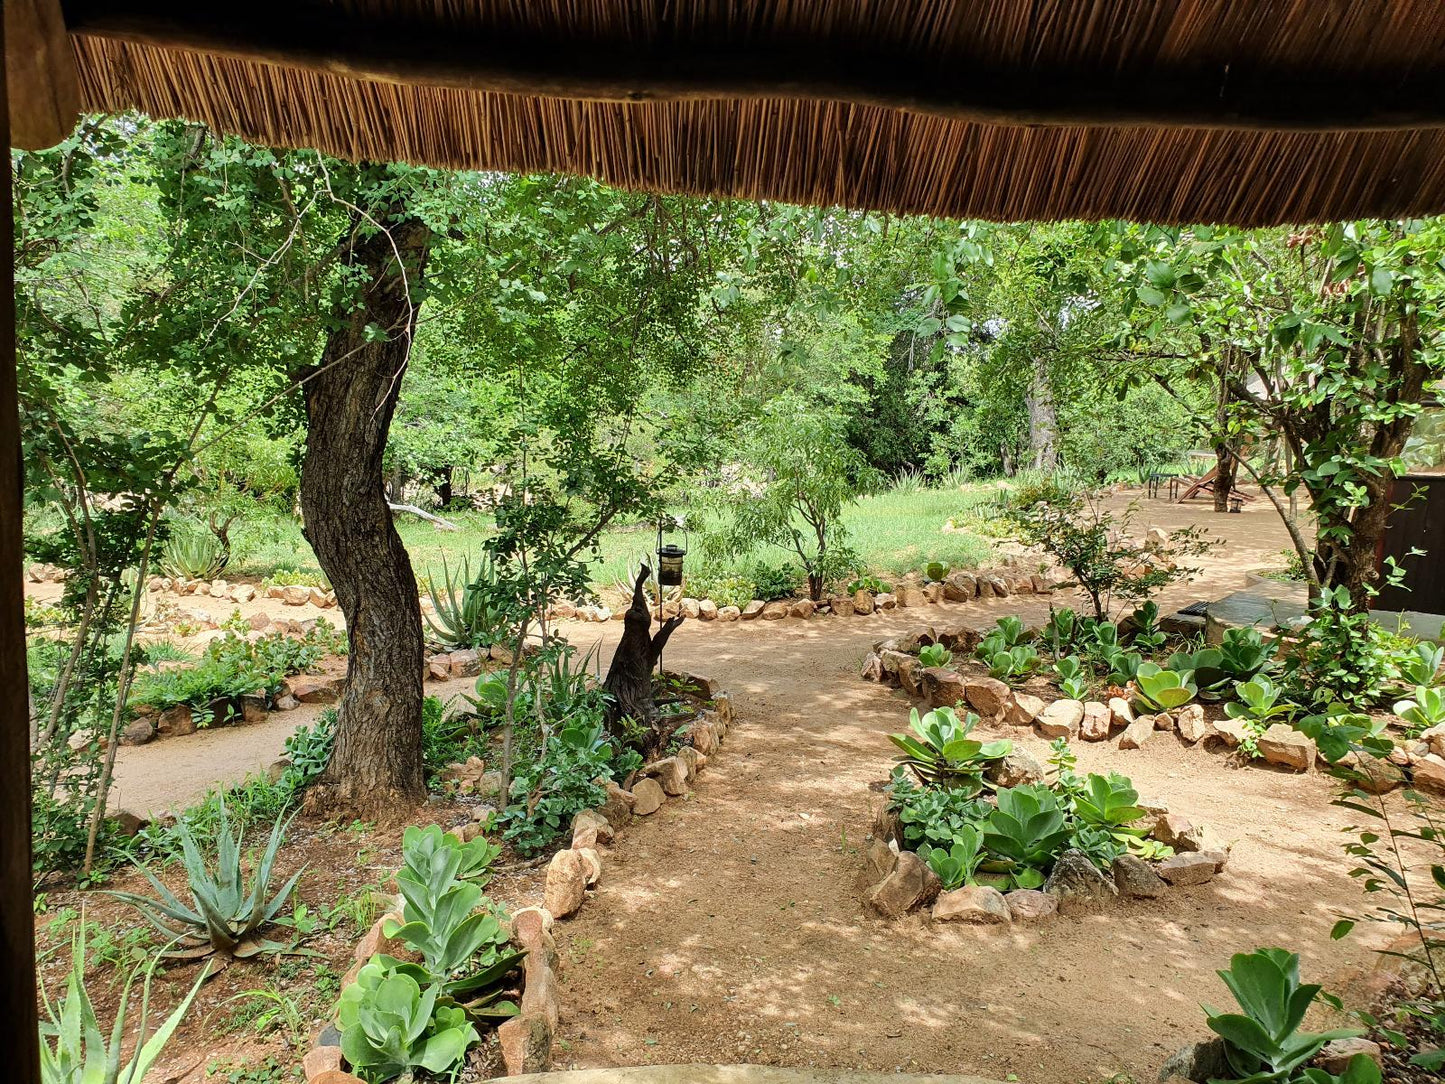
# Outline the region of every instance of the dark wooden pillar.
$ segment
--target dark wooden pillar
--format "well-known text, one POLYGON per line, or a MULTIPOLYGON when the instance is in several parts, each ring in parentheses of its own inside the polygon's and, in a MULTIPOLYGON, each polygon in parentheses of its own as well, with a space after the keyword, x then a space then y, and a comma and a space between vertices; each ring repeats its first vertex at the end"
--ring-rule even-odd
MULTIPOLYGON (((8 155, 3 174, 4 213, 0 223, 0 243, 7 254, 0 282, 0 422, 0 1019, 6 1039, 5 1061, 18 1084, 38 1084, 39 1070, 32 899, 28 680, 23 615, 22 470, 17 401, 11 172, 8 155)), ((0 125, 4 130, 6 148, 10 146, 9 110, 4 73, 0 69, 0 125)), ((5 52, 0 47, 0 67, 5 52)))

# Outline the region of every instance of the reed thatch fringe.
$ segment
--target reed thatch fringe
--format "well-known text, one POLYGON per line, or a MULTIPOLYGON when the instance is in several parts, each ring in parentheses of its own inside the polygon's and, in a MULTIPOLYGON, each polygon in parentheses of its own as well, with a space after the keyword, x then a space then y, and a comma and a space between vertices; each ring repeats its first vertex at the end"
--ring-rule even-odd
MULTIPOLYGON (((188 118, 266 144, 313 147, 347 159, 397 160, 450 168, 580 173, 625 187, 991 219, 1125 218, 1164 222, 1228 221, 1246 226, 1445 211, 1445 127, 1354 131, 1294 131, 1198 127, 986 124, 931 112, 795 96, 641 101, 580 100, 356 78, 327 71, 79 34, 73 36, 86 108, 188 118)), ((975 63, 993 70, 1097 72, 1119 86, 1173 71, 1227 70, 1220 58, 1248 58, 1251 71, 1311 72, 1310 78, 1375 79, 1392 89, 1445 74, 1445 3, 1416 0, 1288 0, 1252 5, 1210 0, 1067 0, 981 3, 958 0, 739 3, 722 0, 653 0, 631 5, 591 0, 335 0, 333 8, 360 20, 398 19, 437 35, 484 26, 504 36, 661 48, 709 34, 734 46, 872 48, 887 56, 914 55, 935 73, 975 63)))

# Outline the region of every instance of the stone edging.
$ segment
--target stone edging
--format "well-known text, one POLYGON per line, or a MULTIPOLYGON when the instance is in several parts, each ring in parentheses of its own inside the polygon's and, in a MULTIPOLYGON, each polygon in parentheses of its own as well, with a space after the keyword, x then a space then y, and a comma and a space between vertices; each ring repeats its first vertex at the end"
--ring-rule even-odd
MULTIPOLYGON (((961 672, 947 667, 923 667, 917 655, 918 648, 936 643, 959 652, 972 652, 980 640, 979 631, 963 625, 917 627, 897 637, 878 641, 862 665, 861 677, 900 688, 932 708, 965 704, 984 720, 1031 729, 1041 737, 1098 742, 1115 739, 1120 750, 1138 749, 1159 733, 1174 733, 1183 745, 1228 752, 1238 748, 1250 732, 1242 720, 1206 717, 1204 703, 1194 702, 1172 712, 1136 715, 1128 699, 1116 695, 1104 702, 1035 695, 1029 687, 1041 693, 1054 691, 1037 677, 1017 689, 994 677, 961 672)), ((1414 740, 1399 742, 1388 759, 1370 758, 1364 784, 1384 792, 1406 783, 1445 792, 1445 729, 1445 725, 1429 729, 1414 740)), ((1265 763, 1298 772, 1308 772, 1318 765, 1327 767, 1311 739, 1285 723, 1274 723, 1257 738, 1256 747, 1265 763)))
MULTIPOLYGON (((958 570, 950 573, 944 580, 925 583, 906 578, 891 592, 875 593, 862 588, 850 595, 839 594, 817 603, 807 599, 753 600, 744 607, 718 606, 713 600, 687 597, 662 604, 662 619, 681 616, 706 622, 803 619, 826 613, 841 617, 864 616, 896 609, 919 608, 944 602, 963 603, 974 599, 1050 593, 1059 585, 1047 575, 1024 573, 1010 567, 971 571, 958 570)), ((623 620, 624 611, 600 605, 580 605, 562 601, 549 608, 549 619, 603 623, 623 620)))

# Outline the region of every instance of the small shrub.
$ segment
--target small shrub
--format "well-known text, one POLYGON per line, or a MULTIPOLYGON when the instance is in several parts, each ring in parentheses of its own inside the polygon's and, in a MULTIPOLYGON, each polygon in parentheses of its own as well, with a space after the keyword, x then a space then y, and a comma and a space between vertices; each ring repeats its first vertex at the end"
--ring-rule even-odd
POLYGON ((756 589, 756 598, 766 602, 794 597, 803 581, 803 572, 794 564, 785 564, 773 566, 757 561, 751 568, 750 577, 756 589))
POLYGON ((1199 570, 1185 565, 1182 559, 1204 553, 1215 543, 1205 540, 1203 531, 1192 527, 1176 530, 1165 543, 1139 543, 1129 537, 1136 506, 1117 517, 1101 506, 1098 494, 1074 492, 1053 479, 1020 490, 1008 514, 1022 542, 1042 548, 1072 572, 1076 584, 1091 598, 1097 618, 1104 619, 1114 601, 1139 604, 1164 586, 1195 575, 1199 570))
POLYGON ((1445 689, 1423 686, 1414 688, 1413 698, 1396 702, 1393 706, 1393 710, 1407 725, 1410 736, 1417 736, 1423 731, 1445 723, 1445 689))
POLYGON ((846 592, 851 595, 863 590, 875 595, 889 592, 892 586, 874 575, 865 575, 853 579, 846 584, 846 592))
POLYGON ((921 664, 926 667, 945 667, 951 662, 953 655, 948 649, 939 644, 933 644, 922 647, 919 652, 919 659, 921 664))

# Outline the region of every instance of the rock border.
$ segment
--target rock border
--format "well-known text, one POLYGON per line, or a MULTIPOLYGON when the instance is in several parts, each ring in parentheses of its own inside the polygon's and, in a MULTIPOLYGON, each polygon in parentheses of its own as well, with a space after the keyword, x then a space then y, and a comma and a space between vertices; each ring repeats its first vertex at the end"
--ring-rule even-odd
MULTIPOLYGON (((1173 733, 1184 746, 1226 753, 1237 749, 1249 734, 1244 722, 1226 717, 1209 718, 1204 702, 1195 701, 1171 712, 1136 713, 1129 698, 1117 695, 1104 700, 1079 701, 1059 696, 1056 687, 1036 676, 1017 688, 983 674, 976 664, 961 670, 944 667, 924 667, 918 657, 919 648, 935 644, 970 655, 984 634, 970 626, 955 624, 946 626, 918 626, 898 636, 876 641, 860 668, 861 678, 901 688, 912 698, 931 708, 966 706, 988 722, 1030 729, 1046 740, 1058 737, 1091 742, 1114 741, 1121 750, 1138 749, 1161 733, 1173 733)), ((1443 723, 1412 739, 1399 740, 1388 758, 1372 758, 1364 765, 1355 753, 1349 765, 1365 772, 1364 784, 1382 793, 1409 784, 1445 794, 1445 727, 1443 723)), ((1332 767, 1319 753, 1313 740, 1285 723, 1274 723, 1255 740, 1260 761, 1299 773, 1332 767)))
MULTIPOLYGON (((686 797, 689 785, 720 747, 736 719, 731 695, 702 674, 672 674, 712 707, 701 710, 681 731, 687 742, 677 753, 642 766, 628 790, 609 780, 604 785, 605 799, 598 807, 580 812, 574 818, 570 845, 554 854, 546 869, 542 906, 523 907, 513 915, 513 936, 529 938, 518 943, 529 949, 527 978, 520 1014, 497 1029, 508 1074, 545 1072, 551 1065, 551 1049, 559 1020, 555 979, 550 969, 534 977, 530 968, 534 955, 555 961, 555 948, 549 933, 554 922, 577 913, 603 874, 603 845, 615 844, 636 817, 651 816, 673 798, 686 797), (545 952, 530 952, 533 942, 543 947, 545 952), (534 1001, 528 1002, 535 983, 539 993, 534 1001), (519 926, 519 916, 537 916, 535 920, 529 917, 519 926)), ((342 1081, 308 1081, 308 1084, 350 1084, 342 1081)))
MULTIPOLYGON (((662 603, 662 619, 681 616, 706 622, 800 619, 826 614, 840 617, 865 616, 897 609, 916 608, 947 602, 962 603, 976 599, 1050 593, 1060 585, 1047 575, 1021 572, 1017 568, 1001 568, 953 571, 941 581, 922 581, 914 575, 905 578, 891 592, 873 592, 862 588, 852 594, 838 594, 819 602, 797 598, 768 601, 754 599, 744 606, 718 606, 712 599, 687 597, 662 603)), ((602 605, 563 602, 554 603, 548 610, 549 619, 603 623, 622 620, 625 611, 602 605)))
MULTIPOLYGON (((943 892, 941 881, 918 853, 903 848, 902 823, 886 803, 877 813, 856 885, 868 909, 884 919, 898 919, 911 912, 930 907, 930 921, 1002 926, 1047 921, 1058 915, 1088 914, 1106 910, 1122 899, 1154 899, 1171 889, 1207 883, 1227 867, 1231 848, 1215 840, 1207 830, 1168 810, 1167 806, 1141 799, 1140 803, 1154 817, 1148 836, 1174 848, 1173 856, 1153 862, 1128 853, 1115 858, 1108 872, 1098 869, 1082 850, 1063 850, 1042 889, 1016 889, 1005 893, 988 885, 974 885, 943 892)), ((1037 779, 1042 779, 1042 769, 1035 760, 1037 779)))

